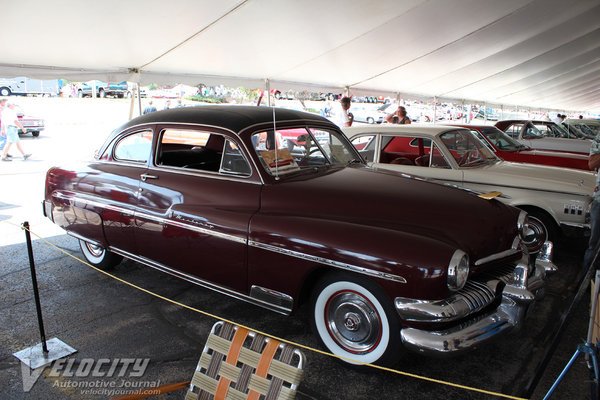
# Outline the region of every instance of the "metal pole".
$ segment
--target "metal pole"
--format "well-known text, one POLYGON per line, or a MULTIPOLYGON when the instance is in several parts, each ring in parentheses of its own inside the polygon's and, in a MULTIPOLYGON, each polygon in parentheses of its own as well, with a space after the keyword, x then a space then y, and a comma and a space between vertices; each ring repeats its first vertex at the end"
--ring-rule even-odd
POLYGON ((138 100, 139 115, 141 116, 142 114, 141 94, 140 88, 140 84, 139 81, 136 85, 138 100))
POLYGON ((265 85, 267 96, 267 106, 271 107, 271 93, 270 80, 268 79, 265 80, 265 85))
POLYGON ((434 96, 433 101, 434 105, 433 110, 433 124, 436 124, 437 114, 437 98, 438 97, 434 96))
POLYGON ((31 242, 30 229, 29 223, 26 220, 22 225, 25 232, 26 240, 32 280, 35 301, 38 321, 42 344, 43 353, 48 354, 48 349, 46 343, 46 339, 42 315, 41 304, 40 302, 35 267, 32 246, 31 242))

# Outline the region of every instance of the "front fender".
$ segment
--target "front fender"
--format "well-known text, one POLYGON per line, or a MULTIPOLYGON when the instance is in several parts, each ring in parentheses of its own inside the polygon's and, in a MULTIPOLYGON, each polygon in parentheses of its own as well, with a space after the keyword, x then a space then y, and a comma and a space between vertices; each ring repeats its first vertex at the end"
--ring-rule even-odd
POLYGON ((289 216, 258 214, 251 219, 249 238, 249 282, 296 296, 300 288, 300 284, 311 271, 323 265, 334 270, 344 270, 369 276, 380 284, 392 299, 398 296, 420 299, 438 299, 446 297, 449 293, 446 282, 447 266, 455 250, 451 245, 425 237, 406 232, 341 221, 298 216, 289 216))

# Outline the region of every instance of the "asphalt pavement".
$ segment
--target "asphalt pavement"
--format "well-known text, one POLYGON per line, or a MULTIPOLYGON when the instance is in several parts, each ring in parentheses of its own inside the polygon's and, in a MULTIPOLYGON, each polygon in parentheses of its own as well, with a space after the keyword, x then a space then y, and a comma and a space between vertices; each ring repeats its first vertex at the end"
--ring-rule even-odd
MULTIPOLYGON (((61 252, 57 248, 81 258, 78 243, 41 215, 45 170, 56 163, 76 162, 90 157, 94 149, 128 112, 126 100, 44 99, 41 105, 25 98, 27 105, 40 110, 48 120, 48 128, 39 138, 23 137, 23 146, 34 155, 31 160, 0 163, 0 399, 106 399, 112 395, 102 388, 118 388, 124 391, 135 391, 140 385, 150 387, 190 380, 207 337, 215 319, 164 301, 103 275, 61 252), (14 353, 40 342, 24 234, 18 225, 29 220, 33 232, 56 246, 34 236, 33 247, 47 338, 57 337, 77 350, 60 366, 46 367, 35 380, 35 372, 24 369, 14 353), (96 115, 120 115, 109 121, 64 121, 64 116, 74 116, 80 113, 91 119, 96 115), (86 364, 96 365, 105 359, 101 377, 86 372, 86 364), (131 375, 133 362, 147 363, 141 376, 131 375), (110 375, 105 369, 110 363, 117 367, 110 375)), ((563 240, 558 246, 555 260, 560 270, 549 279, 545 298, 532 306, 523 329, 468 353, 451 358, 428 358, 407 352, 394 368, 411 374, 508 395, 520 396, 547 348, 561 315, 569 306, 575 290, 568 288, 577 277, 585 243, 581 240, 563 240)), ((351 368, 332 358, 305 350, 308 361, 297 399, 490 399, 499 397, 381 370, 351 368)), ((202 288, 131 261, 125 261, 111 271, 118 277, 168 298, 306 346, 320 348, 307 323, 307 309, 301 309, 297 314, 286 317, 202 288)), ((561 342, 533 397, 542 397, 586 335, 589 294, 578 306, 561 342)), ((556 399, 589 399, 589 373, 584 360, 579 358, 555 394, 556 399)), ((155 397, 161 399, 184 399, 184 390, 155 397)))

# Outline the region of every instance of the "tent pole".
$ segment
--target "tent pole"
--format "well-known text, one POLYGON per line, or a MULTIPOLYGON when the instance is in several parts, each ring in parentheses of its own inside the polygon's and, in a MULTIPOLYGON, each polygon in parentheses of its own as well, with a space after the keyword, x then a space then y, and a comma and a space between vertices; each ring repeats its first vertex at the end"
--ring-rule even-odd
POLYGON ((271 94, 270 81, 269 79, 265 79, 265 85, 267 97, 267 106, 271 107, 271 94))
POLYGON ((133 114, 135 106, 135 90, 131 92, 130 108, 129 115, 129 120, 133 119, 133 114))
POLYGON ((437 96, 434 96, 433 99, 434 106, 433 109, 433 124, 436 124, 437 114, 437 96))
POLYGON ((136 84, 137 88, 138 104, 139 112, 140 117, 142 114, 141 94, 140 88, 140 84, 139 82, 136 84))

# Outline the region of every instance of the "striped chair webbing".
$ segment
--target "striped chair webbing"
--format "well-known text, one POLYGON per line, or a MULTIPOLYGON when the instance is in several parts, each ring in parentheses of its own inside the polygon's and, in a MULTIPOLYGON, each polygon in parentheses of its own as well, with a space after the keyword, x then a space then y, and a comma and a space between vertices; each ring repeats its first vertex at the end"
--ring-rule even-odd
POLYGON ((245 329, 228 323, 218 322, 213 328, 201 356, 185 399, 190 400, 241 400, 245 399, 256 400, 295 399, 296 388, 301 381, 304 355, 294 347, 245 329))

